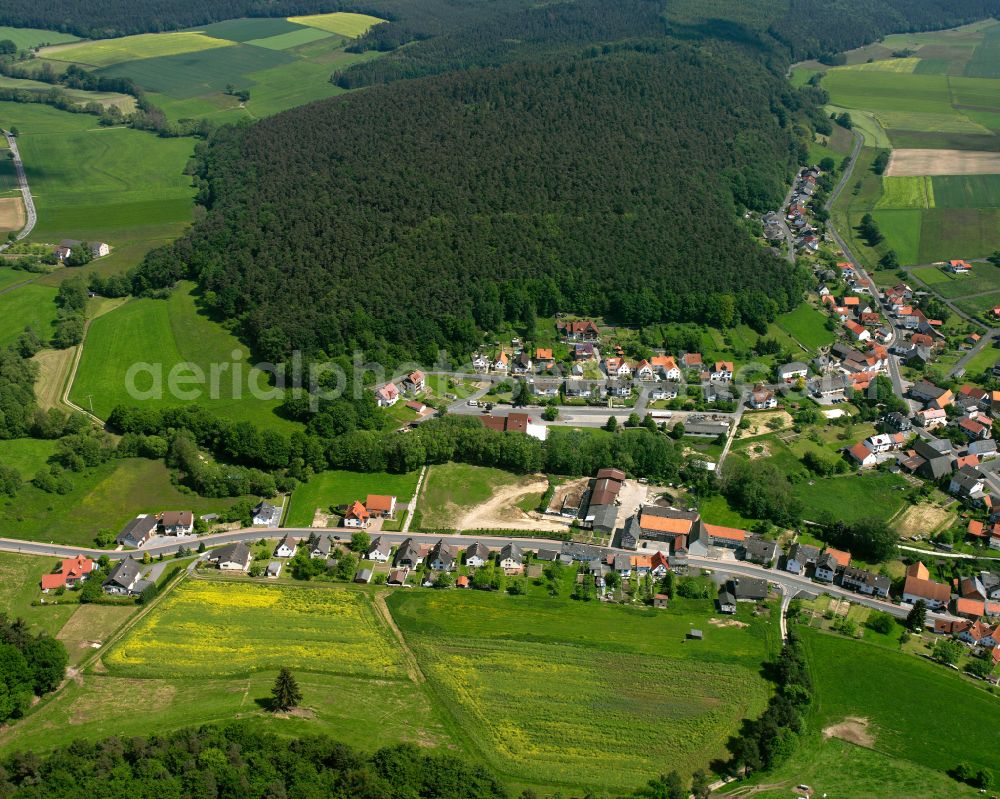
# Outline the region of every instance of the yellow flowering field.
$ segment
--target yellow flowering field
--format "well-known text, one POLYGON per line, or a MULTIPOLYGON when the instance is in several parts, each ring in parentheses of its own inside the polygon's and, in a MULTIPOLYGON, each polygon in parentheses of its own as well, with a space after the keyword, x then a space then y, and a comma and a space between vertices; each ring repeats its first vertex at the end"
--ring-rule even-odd
POLYGON ((336 588, 313 588, 189 580, 177 588, 104 657, 104 663, 113 673, 149 677, 197 676, 202 677, 234 676, 286 666, 296 670, 360 676, 406 678, 396 642, 376 614, 366 593, 336 588))

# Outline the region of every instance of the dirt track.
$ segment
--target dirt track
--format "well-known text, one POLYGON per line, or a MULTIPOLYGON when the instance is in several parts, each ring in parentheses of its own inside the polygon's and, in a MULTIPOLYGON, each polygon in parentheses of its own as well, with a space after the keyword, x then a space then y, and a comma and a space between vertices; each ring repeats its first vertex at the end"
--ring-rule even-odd
POLYGON ((469 510, 456 520, 455 530, 500 529, 562 532, 568 529, 568 523, 543 516, 536 512, 526 513, 516 506, 517 501, 526 495, 544 493, 548 486, 548 480, 543 477, 529 477, 512 486, 505 486, 496 491, 491 498, 469 510))
POLYGON ((967 175, 990 174, 1000 174, 1000 153, 993 152, 934 149, 897 149, 892 152, 885 174, 892 177, 901 176, 967 175))

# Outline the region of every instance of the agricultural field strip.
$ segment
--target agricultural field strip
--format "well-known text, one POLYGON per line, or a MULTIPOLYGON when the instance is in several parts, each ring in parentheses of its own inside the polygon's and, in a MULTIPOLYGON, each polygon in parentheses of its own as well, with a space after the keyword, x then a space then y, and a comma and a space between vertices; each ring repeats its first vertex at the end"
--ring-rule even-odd
POLYGON ((377 617, 367 594, 341 588, 314 588, 258 585, 205 580, 185 581, 103 658, 111 673, 147 677, 219 677, 240 675, 287 666, 296 670, 379 678, 406 679, 402 657, 391 635, 377 617), (281 623, 261 625, 260 618, 278 614, 281 623))

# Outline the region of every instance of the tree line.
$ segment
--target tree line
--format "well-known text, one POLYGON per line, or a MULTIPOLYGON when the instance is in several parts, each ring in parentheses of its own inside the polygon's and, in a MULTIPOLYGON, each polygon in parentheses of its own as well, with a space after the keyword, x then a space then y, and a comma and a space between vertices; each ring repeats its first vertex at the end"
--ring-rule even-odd
MULTIPOLYGON (((62 643, 45 633, 32 634, 23 618, 13 619, 0 612, 0 724, 19 718, 28 710, 34 699, 54 690, 62 681, 68 660, 68 655, 62 643)), ((6 795, 3 790, 3 770, 0 768, 0 795, 6 795)))
POLYGON ((117 452, 167 458, 168 465, 178 469, 189 486, 209 496, 270 495, 325 469, 404 473, 426 465, 454 461, 502 468, 521 473, 542 471, 567 475, 591 475, 604 466, 619 468, 633 476, 665 480, 676 479, 681 459, 679 449, 666 435, 640 427, 612 434, 553 428, 544 442, 524 434, 486 429, 478 418, 456 416, 432 419, 403 434, 394 430, 355 429, 325 438, 305 432, 284 433, 218 417, 197 406, 162 409, 141 409, 120 405, 114 409, 108 420, 108 428, 122 435, 117 452), (203 451, 213 454, 218 461, 203 457, 203 451))

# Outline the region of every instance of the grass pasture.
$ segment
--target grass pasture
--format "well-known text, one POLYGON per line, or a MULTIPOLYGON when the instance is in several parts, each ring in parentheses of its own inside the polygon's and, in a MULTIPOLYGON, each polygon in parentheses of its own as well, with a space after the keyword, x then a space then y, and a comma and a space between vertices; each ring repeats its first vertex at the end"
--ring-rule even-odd
POLYGON ((57 636, 67 648, 70 666, 77 665, 95 650, 94 644, 101 644, 119 628, 136 610, 135 605, 110 605, 84 604, 78 606, 57 636))
POLYGON ((831 102, 840 106, 867 110, 880 114, 887 111, 949 115, 953 114, 947 77, 937 75, 909 74, 875 71, 860 71, 854 68, 835 68, 828 71, 821 84, 830 94, 831 102))
POLYGON ((926 267, 914 270, 913 273, 918 279, 932 287, 935 292, 941 296, 950 299, 954 299, 986 292, 1000 291, 1000 269, 988 263, 976 263, 971 274, 957 276, 949 274, 939 267, 926 267))
POLYGON ((750 627, 719 627, 707 622, 713 611, 710 602, 693 602, 690 608, 658 612, 592 604, 559 602, 537 594, 525 597, 494 596, 477 592, 394 592, 387 601, 436 698, 454 718, 453 734, 503 776, 534 784, 584 786, 599 793, 630 788, 661 771, 663 763, 688 773, 723 753, 724 742, 741 718, 758 714, 767 700, 768 688, 759 675, 759 667, 774 639, 771 621, 754 620, 744 608, 738 617, 750 627), (694 644, 684 642, 691 625, 705 629, 705 640, 694 644))
POLYGON ((285 50, 329 38, 330 34, 323 30, 316 28, 302 28, 302 29, 264 38, 249 40, 247 44, 274 50, 285 50))
POLYGON ((99 74, 115 77, 128 77, 149 91, 163 93, 178 99, 187 99, 221 92, 230 84, 243 88, 253 88, 257 82, 247 77, 249 73, 265 70, 295 61, 295 57, 282 51, 249 45, 226 42, 227 46, 197 51, 180 55, 171 55, 115 64, 99 70, 99 74))
POLYGON ((916 177, 883 177, 883 195, 876 205, 877 208, 898 209, 922 209, 935 207, 934 185, 931 178, 920 176, 916 177))
POLYGON ((933 196, 937 205, 943 208, 1000 208, 1000 175, 962 175, 960 176, 936 176, 930 179, 933 183, 933 196))
POLYGON ((925 263, 957 258, 975 258, 991 254, 1000 246, 1000 212, 996 209, 955 209, 940 207, 923 212, 921 220, 919 258, 919 263, 925 263))
POLYGON ((18 28, 7 26, 0 26, 0 40, 9 40, 14 42, 18 49, 27 49, 47 45, 63 44, 78 41, 78 37, 74 35, 50 30, 31 28, 18 28))
POLYGON ((44 340, 49 339, 54 331, 54 321, 56 317, 55 299, 57 292, 55 288, 30 283, 13 289, 0 295, 0 346, 13 343, 28 325, 44 340))
MULTIPOLYGON (((901 210, 897 209, 874 210, 873 215, 886 239, 886 247, 895 250, 902 264, 913 264, 922 262, 920 246, 923 229, 924 212, 916 209, 901 210)), ((858 214, 854 224, 859 223, 862 214, 858 214)))
POLYGON ((365 14, 342 12, 294 17, 289 17, 288 21, 294 23, 318 29, 349 38, 357 38, 363 34, 372 27, 385 21, 379 18, 365 14))
POLYGON ((414 495, 419 472, 404 474, 376 473, 361 473, 333 470, 314 475, 306 482, 298 484, 291 497, 291 502, 285 523, 289 527, 310 527, 317 507, 327 511, 331 505, 347 504, 355 500, 365 501, 368 494, 396 495, 398 502, 409 502, 414 495))
POLYGON ((94 320, 89 330, 77 375, 71 391, 71 399, 86 408, 92 400, 94 412, 104 419, 118 403, 133 404, 179 405, 195 401, 233 419, 244 419, 287 430, 298 429, 296 424, 278 417, 273 410, 281 403, 278 393, 269 386, 266 376, 252 366, 239 340, 199 310, 193 284, 182 282, 167 300, 139 299, 127 303, 94 320), (202 376, 202 383, 179 385, 182 391, 171 391, 169 375, 174 369, 176 375, 189 374, 184 364, 193 364, 194 373, 202 376), (127 379, 128 368, 137 363, 149 363, 153 371, 142 371, 132 385, 142 393, 131 397, 127 379), (156 373, 160 376, 160 391, 156 387, 156 373))
POLYGON ((794 310, 779 316, 776 321, 777 325, 806 347, 814 351, 823 346, 830 344, 835 335, 825 327, 826 317, 810 305, 803 303, 794 310))
POLYGON ((515 474, 494 468, 455 463, 430 466, 427 471, 418 506, 421 517, 422 526, 429 529, 438 528, 446 529, 454 526, 457 513, 488 501, 498 489, 516 484, 520 478, 515 474))
POLYGON ((94 67, 106 67, 124 62, 195 53, 201 51, 232 46, 232 42, 188 31, 140 34, 113 39, 89 41, 43 49, 39 54, 42 59, 77 63, 94 67))
MULTIPOLYGON (((198 514, 221 511, 229 507, 235 499, 209 499, 181 491, 171 482, 170 473, 163 462, 140 459, 114 460, 68 476, 74 488, 66 495, 45 493, 30 483, 22 486, 15 500, 7 499, 0 501, 0 528, 7 537, 88 547, 93 546, 93 539, 102 528, 116 532, 136 513, 189 509, 198 514)), ((21 454, 24 463, 30 458, 37 459, 41 453, 21 454)), ((24 474, 29 479, 34 474, 24 474)))
POLYGON ((975 49, 971 57, 966 64, 964 72, 965 76, 976 78, 1000 78, 1000 24, 996 24, 984 30, 982 40, 975 49))
POLYGON ((0 441, 0 460, 5 466, 16 469, 24 479, 29 479, 34 476, 41 467, 46 464, 49 457, 55 453, 56 447, 56 441, 48 439, 40 439, 22 438, 20 439, 4 440, 0 441))
POLYGON ((1000 705, 995 697, 953 671, 923 659, 888 648, 803 628, 802 633, 815 688, 812 716, 816 727, 821 729, 850 717, 866 718, 874 738, 873 749, 887 755, 945 771, 964 761, 978 768, 991 768, 1000 753, 1000 743, 994 737, 981 735, 979 731, 1000 725, 1000 705), (918 733, 928 719, 948 717, 951 708, 962 707, 963 724, 952 727, 947 736, 929 738, 918 733))
POLYGON ((302 30, 303 26, 282 18, 268 17, 226 20, 199 27, 197 31, 214 38, 227 40, 235 42, 245 42, 278 36, 288 33, 302 30))
POLYGON ((35 241, 57 241, 62 238, 109 240, 112 245, 131 240, 160 240, 174 237, 191 218, 193 190, 183 170, 194 149, 190 139, 160 139, 130 128, 98 128, 92 116, 71 114, 44 105, 1 102, 0 124, 20 127, 19 146, 40 219, 31 239, 35 241))
POLYGON ((387 679, 407 679, 403 659, 392 636, 378 616, 368 593, 340 588, 313 588, 278 586, 191 579, 177 588, 102 659, 106 667, 117 676, 212 678, 242 676, 287 666, 298 672, 334 673, 347 676, 387 679), (276 619, 280 613, 281 624, 261 624, 262 619, 276 619))

